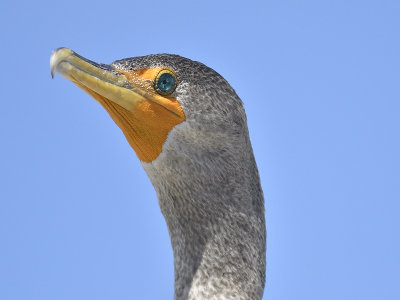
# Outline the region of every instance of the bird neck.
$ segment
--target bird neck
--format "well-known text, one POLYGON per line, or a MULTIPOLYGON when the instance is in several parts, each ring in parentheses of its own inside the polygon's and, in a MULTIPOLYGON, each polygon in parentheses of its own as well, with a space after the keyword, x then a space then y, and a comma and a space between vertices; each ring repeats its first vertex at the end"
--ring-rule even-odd
POLYGON ((246 150, 233 147, 227 151, 213 151, 209 149, 204 152, 197 150, 197 156, 183 154, 184 150, 169 149, 167 142, 164 146, 162 154, 154 161, 143 165, 156 190, 161 210, 166 220, 171 240, 174 256, 175 282, 175 300, 198 299, 221 299, 258 300, 262 297, 265 279, 265 257, 266 239, 263 196, 259 181, 259 177, 249 140, 243 143, 248 146, 246 150))

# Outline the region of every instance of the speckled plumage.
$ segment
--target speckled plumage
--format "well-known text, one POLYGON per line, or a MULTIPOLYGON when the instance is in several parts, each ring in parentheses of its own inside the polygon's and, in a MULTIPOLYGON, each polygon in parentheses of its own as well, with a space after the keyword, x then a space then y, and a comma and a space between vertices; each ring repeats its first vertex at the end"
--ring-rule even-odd
POLYGON ((225 79, 213 70, 200 63, 175 55, 161 54, 115 61, 112 65, 120 69, 131 70, 160 66, 172 68, 176 73, 179 83, 172 96, 178 99, 186 115, 186 121, 174 127, 170 132, 163 146, 161 154, 152 162, 142 164, 155 188, 161 209, 167 223, 174 254, 175 280, 175 300, 198 299, 223 299, 254 300, 262 298, 265 279, 265 260, 266 238, 263 195, 249 137, 245 112, 241 100, 225 79))

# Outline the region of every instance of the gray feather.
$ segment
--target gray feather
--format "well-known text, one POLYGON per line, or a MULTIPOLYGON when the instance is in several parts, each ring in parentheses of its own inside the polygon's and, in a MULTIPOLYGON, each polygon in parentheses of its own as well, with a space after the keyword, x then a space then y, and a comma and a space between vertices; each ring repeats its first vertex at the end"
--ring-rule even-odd
POLYGON ((157 193, 160 206, 168 227, 174 254, 175 280, 175 300, 192 299, 225 299, 254 300, 262 298, 265 280, 265 263, 266 239, 264 201, 258 173, 249 137, 245 112, 242 102, 228 82, 218 73, 202 64, 176 55, 161 54, 115 61, 112 65, 121 69, 130 70, 160 66, 172 68, 176 73, 179 83, 173 95, 180 103, 186 115, 186 121, 174 127, 169 134, 162 151, 157 159, 149 163, 142 163, 157 193))

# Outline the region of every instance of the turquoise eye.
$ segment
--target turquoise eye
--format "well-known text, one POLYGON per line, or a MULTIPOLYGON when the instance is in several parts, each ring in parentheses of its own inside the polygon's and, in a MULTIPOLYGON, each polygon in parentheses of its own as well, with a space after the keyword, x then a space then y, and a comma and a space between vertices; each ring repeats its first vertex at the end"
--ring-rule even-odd
POLYGON ((177 81, 176 76, 171 70, 165 69, 158 74, 155 83, 155 88, 159 94, 164 95, 168 95, 172 93, 175 89, 177 84, 177 81))

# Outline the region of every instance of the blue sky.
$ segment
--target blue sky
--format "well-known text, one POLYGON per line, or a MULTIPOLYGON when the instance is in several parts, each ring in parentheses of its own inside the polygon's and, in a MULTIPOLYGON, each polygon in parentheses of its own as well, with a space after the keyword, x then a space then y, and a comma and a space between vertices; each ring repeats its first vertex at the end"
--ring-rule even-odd
POLYGON ((335 1, 288 0, 278 1, 191 1, 17 1, 5 0, 0 5, 1 73, 0 144, 0 300, 173 299, 173 274, 172 253, 166 226, 158 206, 155 193, 138 160, 119 129, 97 102, 59 75, 51 81, 48 58, 54 48, 65 46, 94 61, 109 63, 117 59, 154 53, 175 53, 207 64, 225 77, 245 102, 251 138, 265 194, 268 235, 266 299, 348 300, 399 299, 400 241, 400 151, 399 132, 400 97, 399 84, 400 74, 400 1, 339 0, 335 1))

